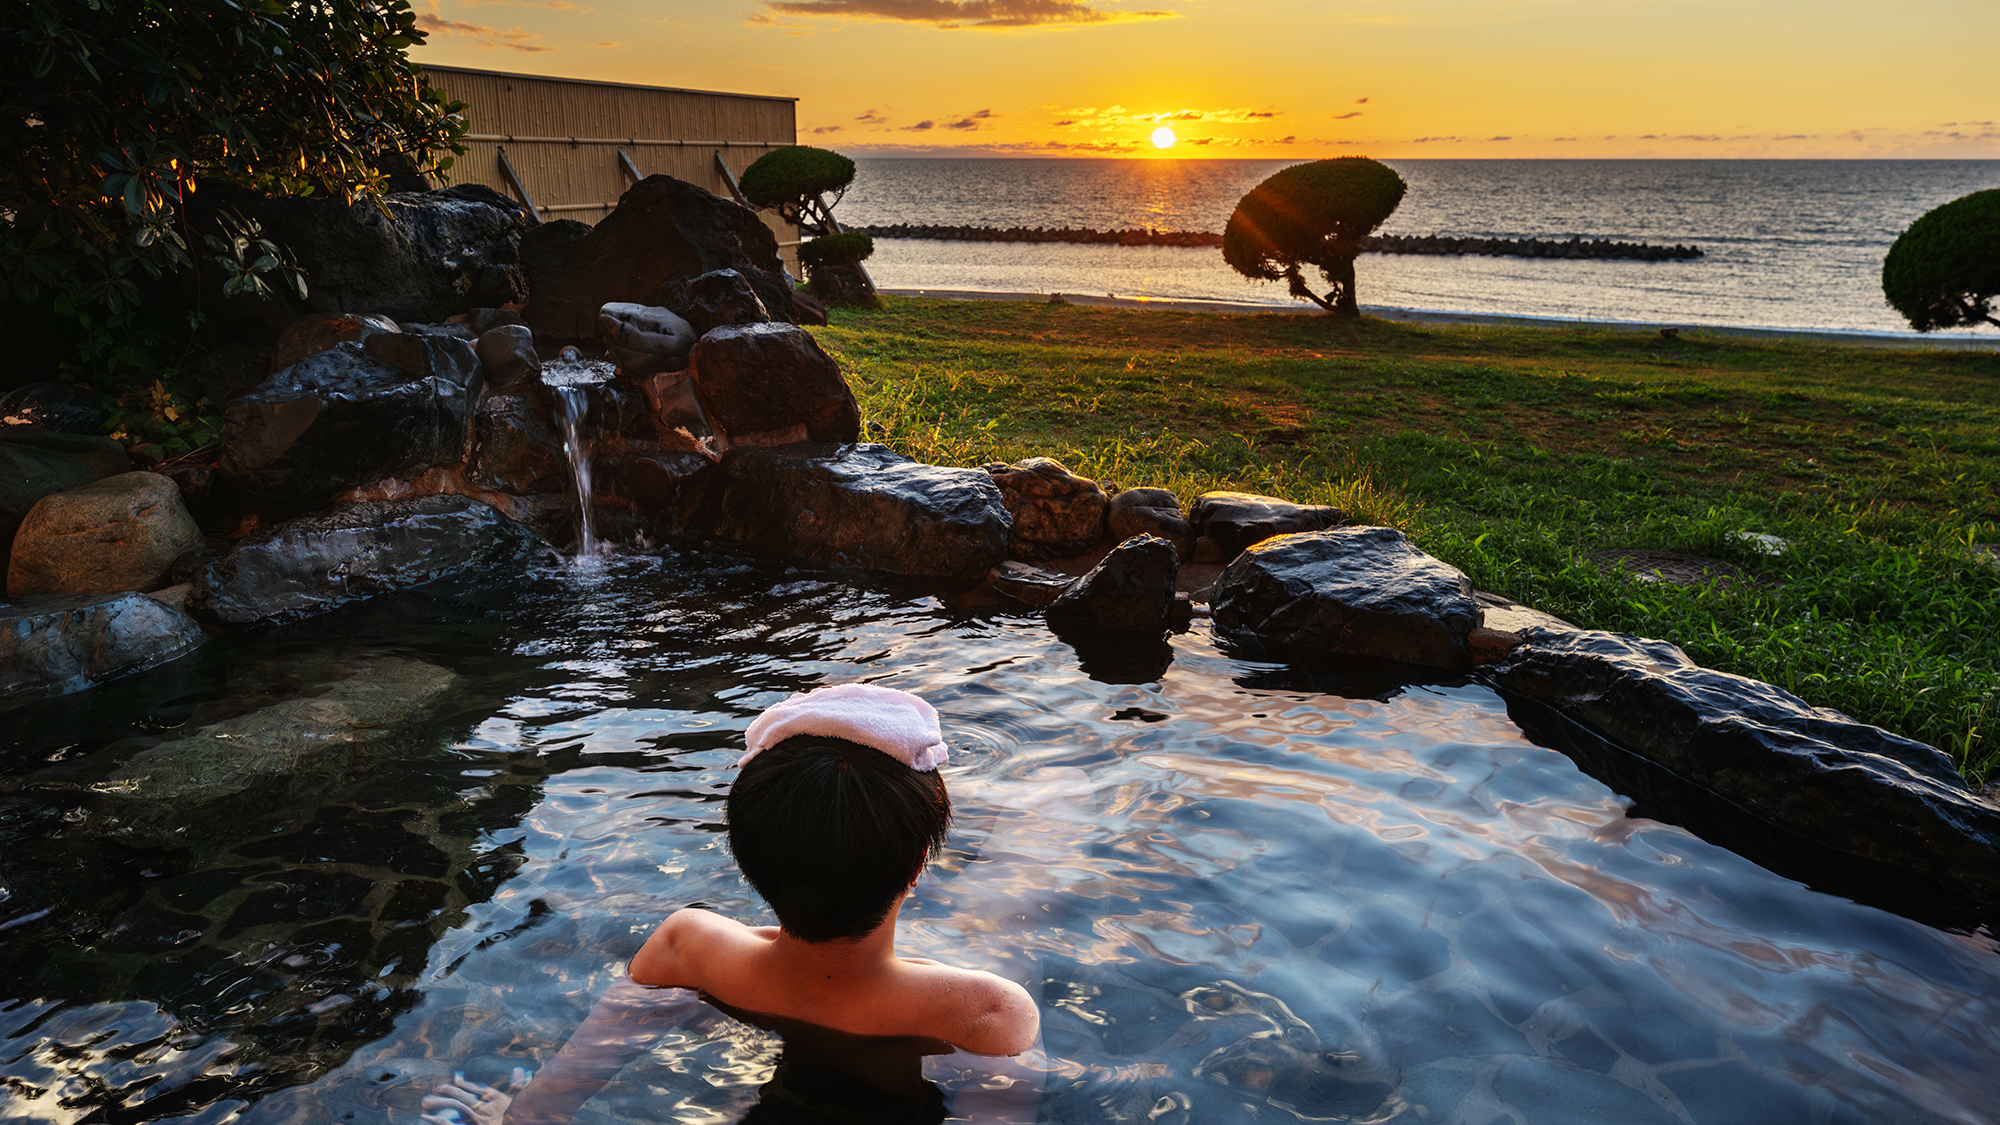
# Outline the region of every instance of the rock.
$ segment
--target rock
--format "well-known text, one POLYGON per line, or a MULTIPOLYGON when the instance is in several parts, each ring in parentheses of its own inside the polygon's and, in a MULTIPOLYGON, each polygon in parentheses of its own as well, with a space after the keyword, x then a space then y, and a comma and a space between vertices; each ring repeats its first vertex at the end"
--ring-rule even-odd
POLYGON ((363 341, 363 349, 369 356, 398 369, 413 377, 442 379, 460 388, 476 388, 482 375, 482 364, 474 345, 468 341, 454 336, 422 333, 374 334, 363 341))
POLYGON ((1110 498, 1106 518, 1107 529, 1112 537, 1122 541, 1136 535, 1153 535, 1167 540, 1175 545, 1181 559, 1188 559, 1193 552, 1196 537, 1183 515, 1178 499, 1171 490, 1160 488, 1134 488, 1116 491, 1110 498))
POLYGON ((201 621, 232 628, 302 619, 375 595, 417 586, 468 568, 516 559, 536 545, 532 534, 485 504, 461 496, 438 495, 409 500, 353 504, 297 519, 244 539, 222 559, 197 574, 188 607, 201 621))
POLYGON ((795 310, 796 322, 802 325, 826 326, 829 322, 826 305, 810 294, 794 290, 790 296, 795 310))
POLYGON ((1531 628, 1542 627, 1565 630, 1576 630, 1575 625, 1563 619, 1496 594, 1475 590, 1474 597, 1481 607, 1483 628, 1505 632, 1519 633, 1531 628))
POLYGON ((131 471, 131 460, 123 446, 109 438, 63 433, 38 426, 0 426, 0 561, 9 557, 16 530, 35 504, 45 496, 79 487, 109 476, 131 471))
POLYGON ((212 403, 224 404, 251 391, 275 369, 271 362, 274 352, 273 348, 255 341, 238 339, 222 344, 209 351, 201 360, 197 373, 199 385, 212 403))
POLYGON ((691 280, 686 286, 686 318, 698 337, 718 327, 771 322, 772 318, 748 280, 736 269, 709 271, 691 280))
POLYGON ((247 217, 260 221, 267 236, 287 248, 311 280, 303 311, 336 314, 346 310, 381 314, 400 322, 436 323, 475 307, 495 307, 522 300, 528 290, 520 259, 520 240, 537 225, 524 208, 492 189, 477 185, 462 185, 438 191, 389 194, 348 204, 336 197, 247 197, 229 201, 247 217))
POLYGON ((479 333, 463 323, 449 321, 442 323, 431 324, 419 323, 403 323, 399 326, 402 333, 411 335, 447 337, 470 343, 476 340, 479 333))
POLYGON ((100 434, 109 418, 113 402, 108 396, 90 389, 60 382, 37 382, 22 386, 0 397, 0 426, 34 426, 57 432, 84 434, 100 434))
POLYGON ((1076 579, 1068 575, 1043 569, 1020 561, 1010 560, 1000 564, 990 573, 990 583, 996 593, 1035 608, 1045 607, 1063 594, 1076 579))
POLYGON ((881 301, 869 284, 861 267, 854 265, 829 265, 813 269, 810 274, 810 283, 813 294, 828 307, 859 308, 879 308, 881 301))
POLYGON ((500 327, 518 325, 523 323, 517 309, 502 306, 502 308, 475 308, 448 319, 447 323, 461 323, 472 331, 475 338, 500 327))
POLYGON ((836 362, 824 352, 809 332, 787 322, 718 327, 701 338, 692 351, 691 366, 695 389, 709 423, 728 445, 783 445, 801 441, 847 443, 859 439, 859 408, 836 362))
POLYGON ((101 800, 86 829, 91 835, 108 835, 127 844, 169 848, 189 845, 188 830, 194 809, 205 809, 210 820, 216 803, 246 799, 267 808, 348 780, 362 757, 378 747, 407 747, 411 727, 448 699, 459 678, 446 668, 400 657, 377 655, 352 661, 352 673, 313 695, 294 697, 200 728, 141 751, 121 764, 113 775, 91 785, 101 800))
POLYGON ((687 287, 692 280, 715 269, 735 269, 745 277, 775 320, 791 320, 791 303, 774 236, 752 210, 670 177, 650 176, 626 191, 615 210, 592 228, 569 220, 546 223, 522 239, 519 252, 528 274, 530 298, 521 315, 537 334, 563 340, 588 340, 597 336, 599 310, 607 303, 626 302, 678 310, 688 308, 687 287))
POLYGON ((1272 497, 1237 492, 1215 491, 1198 497, 1189 515, 1189 522, 1196 537, 1213 538, 1221 551, 1221 557, 1213 561, 1228 562, 1252 545, 1276 535, 1319 530, 1344 523, 1347 517, 1344 511, 1336 507, 1322 505, 1303 505, 1272 497))
POLYGON ((781 448, 740 447, 723 454, 716 472, 683 503, 680 532, 838 564, 943 578, 978 578, 1003 559, 1011 520, 996 486, 984 471, 924 465, 876 444, 840 445, 822 443, 781 448))
POLYGON ((112 595, 74 595, 35 599, 31 604, 0 606, 0 710, 17 707, 41 698, 65 694, 164 663, 195 650, 205 634, 193 620, 146 595, 128 592, 112 595))
POLYGON ((470 391, 447 378, 417 378, 367 355, 362 345, 348 342, 314 355, 271 376, 252 393, 229 404, 225 411, 220 470, 252 505, 282 515, 322 505, 335 493, 384 477, 407 476, 462 457, 470 391))
POLYGON ((525 385, 539 383, 542 365, 533 343, 532 331, 521 325, 502 325, 491 329, 481 335, 476 342, 475 351, 483 370, 485 386, 493 391, 512 391, 525 385))
POLYGON ((1773 685, 1696 666, 1673 644, 1613 633, 1536 629, 1489 675, 1500 688, 1553 709, 1631 752, 1783 829, 1841 853, 1889 865, 1965 890, 1990 904, 2000 901, 2000 807, 1973 795, 1944 752, 1807 703, 1773 685))
POLYGON ((1038 456, 1009 465, 993 463, 984 467, 1000 490, 1014 522, 1009 557, 1021 559, 1069 557, 1090 549, 1103 538, 1108 499, 1096 481, 1073 474, 1057 460, 1038 456))
POLYGON ((608 358, 616 365, 620 374, 627 377, 641 377, 662 372, 683 370, 687 365, 687 355, 696 342, 697 334, 690 323, 667 309, 628 303, 612 302, 601 307, 598 323, 608 358))
POLYGON ((551 426, 535 391, 490 393, 480 400, 471 422, 468 454, 463 473, 465 480, 476 487, 517 495, 564 492, 570 489, 571 472, 560 434, 551 426))
POLYGON ((172 565, 183 553, 200 548, 204 538, 184 505, 177 485, 169 478, 148 472, 127 472, 42 498, 23 521, 14 541, 7 577, 7 592, 14 597, 42 594, 100 594, 132 590, 146 592, 167 585, 172 565))
POLYGON ((342 342, 362 342, 372 336, 383 333, 401 334, 400 326, 389 318, 375 315, 338 313, 334 314, 309 314, 296 318, 281 334, 271 352, 269 371, 278 371, 310 356, 330 349, 342 342))
POLYGON ((1240 555, 1220 576, 1213 591, 1213 617, 1220 630, 1310 649, 1450 668, 1469 666, 1468 635, 1482 620, 1470 583, 1461 572, 1417 549, 1402 532, 1390 528, 1356 527, 1284 535, 1268 539, 1240 555))
POLYGON ((1169 629, 1179 555, 1173 544, 1162 538, 1142 534, 1120 543, 1094 568, 1068 588, 1046 611, 1047 620, 1057 631, 1115 630, 1160 636, 1169 629))

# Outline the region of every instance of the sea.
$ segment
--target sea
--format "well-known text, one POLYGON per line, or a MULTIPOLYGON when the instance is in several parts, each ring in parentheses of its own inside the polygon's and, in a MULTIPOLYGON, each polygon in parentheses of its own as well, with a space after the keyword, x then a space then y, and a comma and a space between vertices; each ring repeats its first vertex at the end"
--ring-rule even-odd
MULTIPOLYGON (((1386 160, 1410 185, 1407 195, 1380 233, 1497 238, 1596 239, 1698 246, 1704 256, 1687 261, 1555 260, 1504 257, 1365 254, 1357 262, 1357 294, 1365 307, 1510 316, 1915 335, 1881 295, 1880 264, 1896 237, 1927 210, 1974 191, 2000 187, 2000 160, 1386 160)), ((846 225, 927 224, 1221 231, 1241 195, 1292 160, 1178 160, 861 158, 856 179, 834 211, 846 225)), ((1214 248, 879 239, 868 269, 883 288, 1041 293, 1293 305, 1282 284, 1253 282, 1232 272, 1214 248)), ((2000 328, 1930 334, 2000 340, 2000 328)))

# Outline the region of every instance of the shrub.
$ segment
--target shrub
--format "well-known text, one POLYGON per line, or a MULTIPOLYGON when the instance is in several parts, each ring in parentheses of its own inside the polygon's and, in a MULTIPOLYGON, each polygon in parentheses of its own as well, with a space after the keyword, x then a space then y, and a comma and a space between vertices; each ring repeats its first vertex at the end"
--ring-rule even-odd
POLYGON ((820 228, 826 212, 852 182, 856 171, 853 160, 841 154, 810 146, 795 145, 773 150, 758 159, 741 175, 740 188, 754 207, 775 209, 787 222, 811 229, 820 228), (821 196, 831 193, 834 200, 822 203, 821 196))
POLYGON ((823 235, 799 246, 798 254, 801 264, 810 271, 829 266, 854 266, 872 256, 874 245, 870 235, 852 232, 823 235))
POLYGON ((1993 315, 1992 302, 2000 293, 2000 188, 1973 193, 1942 205, 1919 217, 1894 243, 1883 261, 1882 284, 1886 300, 1919 331, 1982 323, 2000 326, 1993 315))
POLYGON ((1394 170, 1366 157, 1345 157, 1291 166, 1272 175, 1244 196, 1224 229, 1224 259, 1239 273, 1254 280, 1286 280, 1293 297, 1313 301, 1338 316, 1358 317, 1353 261, 1360 251, 1362 240, 1391 215, 1405 194, 1406 184, 1394 170), (1332 288, 1326 299, 1315 294, 1303 279, 1302 266, 1316 266, 1332 288))

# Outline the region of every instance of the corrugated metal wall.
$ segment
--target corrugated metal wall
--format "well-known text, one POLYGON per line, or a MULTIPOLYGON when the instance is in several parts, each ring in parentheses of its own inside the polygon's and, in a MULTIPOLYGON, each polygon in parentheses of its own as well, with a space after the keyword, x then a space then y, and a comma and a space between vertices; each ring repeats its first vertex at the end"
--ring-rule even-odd
MULTIPOLYGON (((617 160, 621 147, 642 175, 667 174, 730 199, 732 193, 714 163, 718 153, 736 176, 771 148, 796 143, 796 99, 673 89, 442 67, 423 67, 429 83, 467 106, 468 148, 445 176, 449 183, 480 183, 516 199, 520 195, 501 173, 501 151, 545 219, 566 218, 593 224, 605 216, 631 182, 617 160)), ((761 213, 781 242, 781 252, 796 275, 797 229, 768 213, 761 213)))

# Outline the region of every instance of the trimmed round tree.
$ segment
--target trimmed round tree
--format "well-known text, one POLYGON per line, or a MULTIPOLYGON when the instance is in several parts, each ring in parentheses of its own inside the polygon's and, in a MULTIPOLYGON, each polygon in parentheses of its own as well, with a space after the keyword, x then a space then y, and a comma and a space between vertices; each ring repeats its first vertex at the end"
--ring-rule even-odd
POLYGON ((822 230, 832 205, 850 185, 857 171, 854 162, 842 154, 810 146, 795 145, 772 150, 747 167, 740 180, 741 190, 754 207, 777 210, 783 219, 816 234, 822 230), (822 198, 831 192, 833 201, 822 198))
POLYGON ((807 271, 813 292, 829 304, 851 307, 879 307, 879 301, 862 272, 855 268, 874 252, 872 237, 863 233, 847 232, 821 235, 799 246, 799 259, 807 271))
POLYGON ((1919 332, 1980 323, 2000 326, 1993 314, 1992 302, 2000 293, 2000 188, 1973 193, 1933 209, 1916 220, 1892 245, 1883 263, 1882 284, 1886 299, 1919 332))
POLYGON ((1393 213, 1406 192, 1406 184, 1394 170, 1367 157, 1343 157, 1291 166, 1271 175, 1242 198, 1225 228, 1223 246, 1224 259, 1239 273, 1254 280, 1286 280, 1293 297, 1314 301, 1339 317, 1358 317, 1353 263, 1365 238, 1393 213), (1303 267, 1315 266, 1332 288, 1323 299, 1305 281, 1303 267))

